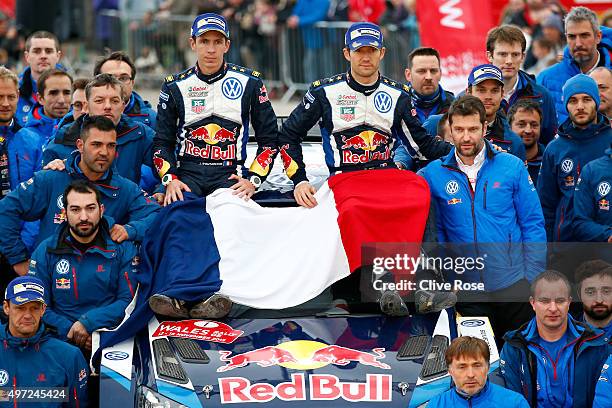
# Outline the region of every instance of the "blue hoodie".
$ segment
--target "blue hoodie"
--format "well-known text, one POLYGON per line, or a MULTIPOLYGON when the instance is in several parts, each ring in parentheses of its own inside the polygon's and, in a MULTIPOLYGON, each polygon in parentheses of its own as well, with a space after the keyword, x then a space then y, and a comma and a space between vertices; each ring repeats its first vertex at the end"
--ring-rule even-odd
POLYGON ((605 156, 592 161, 585 166, 577 182, 574 195, 574 207, 573 228, 576 239, 581 242, 606 242, 612 234, 612 212, 610 204, 612 200, 612 147, 605 151, 605 156))
POLYGON ((40 104, 36 104, 29 113, 25 124, 20 132, 27 132, 36 135, 40 141, 40 146, 45 146, 54 134, 59 121, 51 118, 44 114, 44 109, 40 104))
POLYGON ((45 387, 43 388, 54 387, 67 388, 67 397, 70 402, 39 402, 35 404, 27 404, 19 402, 0 402, 0 407, 7 408, 36 406, 41 408, 72 407, 84 407, 88 406, 87 391, 88 370, 87 364, 80 350, 74 346, 54 338, 45 328, 42 322, 37 332, 32 337, 25 339, 12 336, 6 325, 0 325, 0 373, 8 375, 7 382, 0 383, 0 387, 12 388, 45 387))
POLYGON ((602 331, 594 331, 587 326, 574 320, 568 315, 568 325, 566 334, 568 343, 561 350, 555 362, 539 344, 540 339, 535 318, 517 330, 508 332, 504 337, 505 342, 500 357, 500 373, 505 381, 506 388, 522 394, 533 407, 548 408, 571 407, 580 408, 591 407, 595 392, 595 386, 602 366, 612 349, 602 331))
POLYGON ((431 163, 418 173, 426 179, 431 191, 432 201, 436 211, 436 223, 439 242, 452 243, 484 243, 480 247, 488 253, 486 271, 479 274, 473 271, 466 272, 463 276, 464 281, 474 282, 483 281, 487 291, 503 289, 525 278, 530 281, 542 271, 545 264, 545 253, 537 243, 545 242, 544 222, 540 205, 533 183, 529 181, 528 173, 522 161, 509 154, 492 149, 490 143, 486 142, 485 160, 478 174, 474 190, 465 174, 458 168, 454 147, 448 155, 431 163), (531 245, 522 245, 529 241, 531 245))
POLYGON ((529 408, 529 404, 521 394, 507 389, 499 385, 487 381, 484 388, 476 394, 472 396, 468 397, 461 394, 454 388, 436 396, 428 402, 427 408, 446 408, 450 407, 459 408, 488 408, 496 406, 519 408, 529 408))
MULTIPOLYGON (((77 150, 68 159, 65 171, 44 170, 37 173, 30 179, 0 201, 0 250, 12 265, 27 260, 30 254, 19 237, 21 220, 31 221, 41 219, 38 243, 54 234, 57 226, 65 221, 65 212, 63 208, 62 196, 65 189, 71 181, 85 177, 78 166, 81 158, 77 150)), ((142 241, 159 208, 157 204, 145 198, 138 185, 118 175, 109 170, 103 178, 95 182, 101 194, 101 200, 105 207, 105 215, 112 218, 114 222, 124 226, 128 232, 129 240, 142 241)))
POLYGON ((559 128, 558 137, 551 142, 545 150, 539 175, 537 188, 545 220, 547 237, 549 242, 569 242, 577 240, 572 227, 572 222, 574 211, 573 199, 575 186, 585 165, 591 161, 601 157, 612 142, 612 129, 608 120, 602 115, 598 113, 597 122, 584 129, 575 128, 570 119, 566 120, 559 128))
POLYGON ((132 299, 136 285, 135 278, 136 268, 138 264, 137 251, 133 243, 128 241, 118 244, 114 243, 110 237, 108 220, 102 219, 99 225, 99 233, 93 245, 84 252, 76 248, 66 224, 51 237, 42 242, 31 256, 29 273, 39 278, 44 284, 47 309, 42 320, 48 325, 56 328, 60 339, 67 342, 67 334, 75 321, 80 321, 89 333, 102 328, 112 328, 118 325, 123 318, 126 307, 132 299))
MULTIPOLYGON (((541 72, 537 77, 537 83, 541 85, 549 91, 554 101, 556 107, 558 123, 564 123, 568 116, 562 96, 563 94, 562 90, 563 86, 567 80, 581 72, 580 68, 570 55, 569 48, 566 46, 564 51, 563 60, 541 72)), ((602 39, 598 47, 603 66, 612 68, 612 61, 610 55, 612 51, 612 28, 609 28, 601 26, 602 35, 602 39)))
MULTIPOLYGON (((138 184, 141 180, 141 166, 145 165, 153 169, 152 147, 154 132, 151 128, 130 118, 124 114, 116 127, 117 135, 117 145, 114 165, 120 175, 138 184)), ((76 148, 76 141, 80 136, 81 125, 86 115, 82 115, 74 122, 72 115, 68 115, 61 120, 62 127, 58 129, 53 140, 49 142, 43 153, 43 166, 56 159, 67 159, 76 148)), ((154 170, 153 175, 158 173, 154 170)))

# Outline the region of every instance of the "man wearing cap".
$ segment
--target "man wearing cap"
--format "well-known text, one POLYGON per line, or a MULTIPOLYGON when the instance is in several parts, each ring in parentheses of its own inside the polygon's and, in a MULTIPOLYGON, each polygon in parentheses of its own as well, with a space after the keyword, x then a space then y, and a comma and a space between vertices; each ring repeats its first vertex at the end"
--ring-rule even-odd
POLYGON ((585 74, 578 74, 567 81, 563 88, 563 98, 569 118, 559 126, 558 136, 548 145, 543 157, 537 187, 546 223, 547 238, 549 242, 557 241, 570 242, 579 239, 572 225, 574 213, 574 190, 583 170, 588 163, 603 156, 612 142, 612 129, 607 118, 597 111, 600 103, 598 88, 594 80, 585 74))
MULTIPOLYGON (((44 289, 41 280, 31 276, 24 276, 13 279, 6 290, 3 311, 8 317, 8 324, 0 326, 0 387, 4 388, 4 398, 6 398, 8 389, 15 391, 31 388, 41 389, 45 388, 59 388, 61 400, 45 400, 34 405, 42 407, 87 407, 87 389, 88 371, 86 362, 79 349, 53 337, 50 331, 41 321, 46 310, 44 289)), ((22 401, 1 399, 8 406, 21 406, 22 401)))
POLYGON ((383 35, 378 25, 363 22, 351 25, 345 36, 344 58, 351 63, 349 71, 324 79, 315 81, 283 126, 279 139, 280 150, 287 175, 295 185, 294 195, 299 205, 310 208, 317 204, 314 197, 315 189, 308 181, 302 157, 301 141, 315 124, 320 121, 327 166, 331 173, 369 169, 393 167, 392 153, 399 139, 406 146, 410 145, 427 159, 434 159, 442 156, 450 151, 451 145, 428 135, 422 127, 417 114, 411 103, 409 87, 380 75, 379 66, 387 50, 383 46, 383 35))
POLYGON ((516 156, 523 161, 527 159, 524 145, 520 137, 511 130, 503 110, 500 109, 503 98, 504 83, 501 70, 496 66, 489 64, 483 64, 473 68, 468 78, 468 85, 466 93, 475 96, 481 100, 484 105, 486 112, 487 128, 485 136, 487 140, 503 149, 505 151, 516 156))
POLYGON ((253 195, 270 171, 273 160, 278 151, 277 143, 278 137, 277 121, 265 87, 258 72, 226 62, 224 58, 230 47, 230 32, 225 18, 212 12, 197 16, 192 25, 190 43, 197 56, 197 62, 194 66, 180 73, 166 77, 159 96, 157 124, 157 133, 154 139, 154 163, 165 188, 165 205, 183 199, 183 191, 190 191, 199 196, 207 195, 219 188, 232 188, 238 196, 247 199, 253 195), (249 170, 245 168, 246 148, 249 137, 249 123, 253 128, 259 145, 255 159, 249 170))

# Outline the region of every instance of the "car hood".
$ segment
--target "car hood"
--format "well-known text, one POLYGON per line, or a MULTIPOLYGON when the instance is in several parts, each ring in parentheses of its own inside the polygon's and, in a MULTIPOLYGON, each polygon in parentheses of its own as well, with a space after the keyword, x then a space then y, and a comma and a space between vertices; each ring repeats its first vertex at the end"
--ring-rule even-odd
POLYGON ((136 340, 140 364, 136 374, 146 386, 185 406, 220 406, 232 403, 265 403, 272 405, 291 403, 298 406, 315 404, 333 406, 358 402, 389 406, 418 406, 449 387, 450 382, 444 362, 444 353, 451 337, 449 315, 444 313, 400 318, 381 315, 283 319, 228 319, 225 323, 200 321, 162 322, 154 318, 150 322, 147 335, 143 333, 136 340), (231 330, 237 337, 230 343, 202 340, 200 334, 204 331, 222 341, 230 341, 225 337, 231 330), (221 325, 224 334, 213 334, 221 325))

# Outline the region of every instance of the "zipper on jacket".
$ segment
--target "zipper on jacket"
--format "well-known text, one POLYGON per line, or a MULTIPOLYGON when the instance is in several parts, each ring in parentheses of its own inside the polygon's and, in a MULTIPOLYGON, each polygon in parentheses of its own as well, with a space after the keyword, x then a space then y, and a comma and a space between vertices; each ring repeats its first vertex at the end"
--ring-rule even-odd
POLYGON ((134 293, 132 285, 127 271, 125 271, 124 274, 124 276, 127 282, 132 298, 134 297, 134 293))
POLYGON ((561 208, 561 212, 559 222, 557 228, 557 241, 560 241, 560 231, 564 221, 564 207, 562 204, 561 208))
POLYGON ((22 179, 20 172, 20 163, 19 156, 16 152, 15 158, 16 162, 16 166, 17 170, 18 181, 21 181, 22 179))
POLYGON ((73 266, 72 270, 72 274, 74 283, 74 289, 75 299, 78 300, 78 289, 76 273, 76 270, 73 266))
POLYGON ((487 187, 488 181, 485 181, 484 188, 484 208, 486 211, 487 207, 487 187))
POLYGON ((13 407, 16 408, 17 406, 17 397, 16 399, 17 391, 17 387, 16 376, 14 376, 13 379, 13 407))

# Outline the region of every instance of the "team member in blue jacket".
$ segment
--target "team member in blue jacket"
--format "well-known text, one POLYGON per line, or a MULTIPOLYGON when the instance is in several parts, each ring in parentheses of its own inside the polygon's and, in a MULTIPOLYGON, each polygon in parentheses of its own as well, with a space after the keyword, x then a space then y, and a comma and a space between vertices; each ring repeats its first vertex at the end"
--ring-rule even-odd
POLYGON ((37 82, 41 74, 46 70, 52 68, 63 68, 58 63, 61 56, 59 41, 55 35, 46 31, 37 31, 30 35, 26 41, 24 54, 25 60, 28 65, 19 77, 19 88, 20 94, 16 116, 19 122, 22 126, 27 122, 28 115, 38 101, 37 90, 37 82))
POLYGON ((575 321, 568 315, 571 299, 571 288, 567 278, 558 272, 549 270, 542 273, 532 283, 530 302, 536 314, 535 318, 518 329, 504 335, 505 343, 500 356, 500 372, 505 381, 507 388, 523 394, 532 407, 578 408, 591 407, 595 392, 595 387, 600 370, 611 349, 607 338, 602 331, 594 330, 583 324, 575 321))
POLYGON ((154 129, 156 125, 156 118, 157 114, 148 101, 144 101, 133 89, 135 84, 136 68, 129 55, 122 51, 116 51, 98 60, 94 68, 94 76, 104 73, 112 75, 122 83, 125 98, 127 101, 123 113, 135 121, 142 123, 154 129))
POLYGON ((435 397, 427 404, 427 408, 467 407, 474 408, 487 408, 497 405, 516 408, 530 408, 527 402, 520 394, 488 381, 488 374, 490 366, 490 354, 489 347, 484 340, 464 335, 453 340, 445 354, 446 363, 454 384, 453 388, 435 397))
MULTIPOLYGON (((153 168, 153 157, 152 148, 154 131, 146 125, 133 121, 123 113, 124 101, 121 82, 109 74, 100 74, 86 85, 86 93, 89 115, 101 115, 109 118, 114 122, 117 135, 117 156, 115 160, 115 164, 118 174, 138 184, 141 179, 141 168, 143 164, 153 168)), ((56 159, 66 159, 74 149, 80 134, 81 124, 85 118, 81 117, 71 123, 67 116, 63 121, 64 125, 58 131, 54 140, 48 145, 43 153, 43 166, 56 159)))
POLYGON ((610 355, 604 364, 601 371, 596 387, 595 391, 595 395, 593 403, 593 408, 608 408, 612 406, 612 378, 611 373, 610 366, 612 366, 612 355, 610 355))
POLYGON ((612 48, 612 29, 599 26, 597 15, 591 10, 585 7, 573 7, 565 17, 565 34, 568 45, 565 49, 562 61, 548 68, 540 73, 537 78, 537 83, 548 89, 555 101, 558 123, 562 124, 567 118, 567 113, 565 107, 565 101, 562 97, 563 93, 562 89, 567 80, 580 73, 588 73, 598 66, 612 67, 612 61, 610 55, 612 48))
MULTIPOLYGON (((87 388, 88 374, 87 363, 78 348, 53 337, 41 321, 45 313, 45 292, 41 281, 33 276, 16 277, 7 288, 3 308, 4 312, 8 317, 8 324, 0 326, 0 385, 4 390, 32 388, 62 388, 62 394, 56 395, 66 401, 41 400, 33 405, 44 408, 75 407, 87 407, 87 388)), ((24 401, 2 399, 0 407, 20 407, 24 401)))
MULTIPOLYGON (((40 169, 42 150, 37 136, 19 132, 21 128, 18 120, 14 117, 17 108, 18 98, 18 79, 16 75, 5 67, 0 67, 0 200, 20 185, 18 184, 25 181, 33 176, 34 172, 40 169)), ((21 238, 29 251, 33 250, 38 232, 38 223, 21 223, 21 238)), ((12 267, 0 252, 0 293, 16 275, 12 267)))
POLYGON ((74 180, 64 191, 63 200, 67 221, 56 233, 41 243, 33 254, 30 263, 29 273, 41 279, 45 288, 47 308, 43 321, 48 325, 56 328, 60 339, 72 341, 77 346, 91 350, 91 333, 101 328, 110 328, 119 324, 123 318, 125 310, 134 295, 135 284, 134 275, 138 261, 136 248, 132 242, 127 241, 117 244, 110 238, 108 218, 103 217, 104 207, 101 203, 101 194, 92 182, 85 180, 74 180))
POLYGON ((60 119, 64 117, 70 109, 71 97, 72 77, 67 73, 54 67, 43 72, 39 78, 38 83, 38 103, 34 105, 28 116, 26 123, 22 131, 35 134, 40 140, 41 146, 46 145, 55 131, 55 129, 60 119))
POLYGON ((526 152, 526 162, 529 174, 536 187, 545 147, 540 141, 541 131, 542 112, 538 103, 531 100, 525 99, 516 102, 510 109, 508 113, 508 118, 512 131, 516 133, 522 140, 525 146, 526 152))
POLYGON ((593 79, 581 73, 568 80, 563 89, 563 96, 570 117, 559 127, 558 137, 549 144, 544 153, 537 187, 544 215, 548 241, 570 242, 577 238, 572 227, 574 189, 582 171, 589 162, 602 156, 612 142, 612 129, 607 119, 597 111, 600 101, 597 86, 593 79))
POLYGON ((522 161, 512 155, 493 149, 490 143, 485 140, 486 112, 482 102, 476 97, 466 95, 454 101, 448 113, 454 147, 448 155, 431 163, 420 172, 428 182, 436 215, 436 224, 439 242, 450 243, 474 243, 489 255, 484 269, 473 269, 455 277, 466 282, 483 282, 486 295, 497 301, 457 305, 463 315, 488 315, 491 319, 495 333, 502 333, 530 318, 530 308, 524 303, 513 303, 508 296, 528 289, 528 283, 544 268, 545 254, 541 244, 546 239, 542 212, 536 192, 522 161), (523 246, 524 241, 532 244, 523 246))
POLYGON ((502 102, 502 108, 506 113, 517 102, 525 99, 530 100, 539 104, 542 116, 541 137, 541 142, 545 145, 555 137, 557 126, 557 117, 553 98, 546 88, 536 83, 535 77, 519 69, 525 60, 526 40, 524 34, 518 27, 511 25, 503 25, 493 28, 488 32, 486 41, 487 57, 490 63, 496 66, 502 71, 504 83, 504 98, 502 102))
POLYGON ((612 265, 600 259, 583 262, 575 271, 575 280, 578 284, 577 289, 582 306, 583 312, 580 320, 594 329, 600 329, 604 331, 609 340, 612 340, 612 265))
POLYGON ((609 207, 612 200, 612 143, 604 156, 587 164, 580 175, 576 187, 574 195, 574 209, 573 228, 575 237, 581 242, 612 242, 612 212, 609 207))
POLYGON ((112 166, 115 155, 116 135, 114 124, 108 118, 97 116, 91 117, 84 123, 81 138, 77 143, 78 151, 74 152, 67 162, 65 171, 48 170, 39 172, 33 177, 0 201, 0 250, 19 274, 27 273, 28 251, 18 236, 19 227, 21 220, 41 220, 38 243, 53 235, 57 226, 65 221, 66 217, 62 199, 63 191, 70 182, 76 179, 87 179, 95 183, 99 188, 107 216, 112 217, 115 223, 111 230, 111 238, 117 243, 125 240, 142 241, 151 222, 159 208, 156 204, 148 201, 135 183, 113 173, 112 166))

